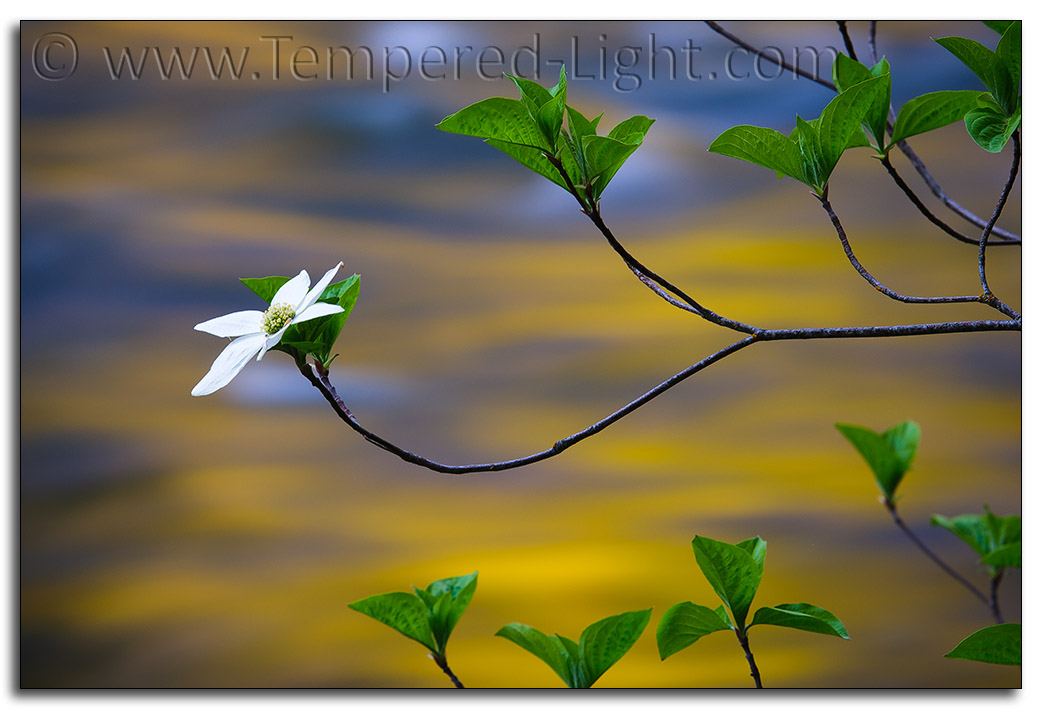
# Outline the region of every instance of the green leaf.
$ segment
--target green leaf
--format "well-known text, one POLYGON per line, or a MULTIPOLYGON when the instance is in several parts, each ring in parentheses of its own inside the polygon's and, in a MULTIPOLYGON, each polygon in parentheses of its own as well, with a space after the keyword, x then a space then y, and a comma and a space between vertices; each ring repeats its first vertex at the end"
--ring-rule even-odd
POLYGON ((1022 542, 1018 541, 997 548, 981 557, 981 563, 994 567, 1008 567, 1021 568, 1022 554, 1022 542))
POLYGON ((1021 665, 1022 626, 1018 623, 1007 623, 981 629, 962 640, 952 651, 944 656, 948 658, 965 659, 1004 665, 1021 665))
POLYGON ((270 305, 272 298, 281 286, 290 280, 290 277, 274 276, 259 278, 243 278, 239 280, 261 298, 270 305))
POLYGON ((842 91, 856 84, 871 78, 871 74, 868 68, 859 62, 842 53, 837 55, 832 67, 832 78, 838 90, 842 91))
POLYGON ((582 633, 579 640, 579 653, 583 663, 586 686, 590 686, 629 651, 640 636, 650 620, 651 608, 646 610, 627 612, 605 618, 590 625, 582 633))
POLYGON ((349 604, 349 608, 367 615, 436 652, 436 648, 427 617, 427 609, 423 601, 415 595, 404 592, 392 592, 363 599, 349 604))
POLYGON ((1012 94, 1017 95, 1022 71, 1022 21, 1015 21, 1010 24, 1003 33, 995 51, 997 59, 1003 64, 1010 77, 1012 94))
MULTIPOLYGON (((821 163, 818 167, 819 181, 818 187, 823 187, 827 182, 839 159, 848 146, 852 135, 866 118, 874 107, 878 108, 882 96, 889 105, 889 92, 890 82, 889 73, 860 82, 841 92, 825 107, 816 122, 821 154, 821 163)), ((882 140, 877 144, 882 145, 882 140)))
POLYGON ((493 139, 486 139, 488 144, 513 158, 521 164, 567 190, 567 184, 556 168, 551 164, 544 150, 493 139))
POLYGON ((947 529, 971 547, 981 558, 981 563, 988 565, 989 574, 993 577, 1002 566, 1019 566, 1020 558, 1021 528, 1021 517, 1017 515, 1001 517, 995 515, 985 505, 985 515, 968 514, 950 518, 937 514, 931 516, 931 525, 947 529), (1003 561, 1017 562, 1007 564, 1003 561))
POLYGON ((793 628, 806 631, 836 636, 845 639, 849 639, 849 635, 841 622, 833 614, 826 610, 809 604, 799 603, 795 604, 783 604, 773 607, 764 607, 757 610, 749 626, 760 625, 770 625, 793 628))
POLYGON ((442 120, 436 127, 447 132, 525 145, 549 151, 553 149, 523 101, 498 97, 492 97, 468 106, 442 120))
POLYGON ((765 540, 757 536, 737 543, 736 546, 748 552, 753 558, 759 566, 761 574, 763 573, 767 544, 765 540))
POLYGON ((556 634, 556 639, 561 645, 564 650, 567 659, 570 676, 569 685, 572 688, 589 688, 592 683, 588 680, 586 676, 584 663, 582 662, 581 651, 578 644, 569 638, 556 634))
POLYGON ((803 159, 795 141, 773 129, 747 125, 741 125, 727 129, 717 137, 709 147, 708 151, 753 163, 777 172, 795 179, 805 184, 810 184, 803 166, 803 159))
POLYGON ((1006 61, 998 57, 996 53, 974 40, 961 37, 945 37, 934 40, 954 55, 978 77, 1007 114, 1012 114, 1015 106, 1015 87, 1006 61))
POLYGON ((522 101, 528 109, 530 117, 534 120, 537 120, 539 109, 553 98, 548 90, 537 83, 525 78, 504 74, 504 76, 513 82, 518 88, 522 101))
POLYGON ((762 568, 749 551, 734 545, 704 537, 697 536, 691 541, 697 563, 714 590, 731 612, 737 627, 744 627, 749 608, 758 588, 762 575, 762 568))
POLYGON ((864 122, 875 139, 877 148, 882 148, 885 144, 885 134, 890 102, 890 67, 886 59, 882 59, 870 69, 845 55, 839 54, 833 64, 833 77, 837 87, 842 92, 859 83, 875 77, 887 77, 884 90, 879 92, 866 114, 864 122))
POLYGON ((964 120, 968 133, 979 146, 990 152, 997 153, 1003 149, 1014 131, 1019 127, 1021 119, 1021 108, 1017 107, 1012 116, 1008 116, 992 97, 986 94, 982 94, 977 101, 977 106, 966 114, 964 120))
POLYGON ((656 634, 659 653, 662 660, 689 646, 701 638, 714 632, 731 629, 730 624, 715 611, 707 607, 698 605, 688 601, 676 604, 664 613, 659 623, 656 634))
POLYGON ((559 677, 570 687, 575 688, 576 678, 570 666, 568 653, 560 638, 549 636, 529 626, 514 622, 505 626, 495 633, 496 636, 502 637, 513 642, 534 655, 550 666, 559 677))
MULTIPOLYGON (((438 599, 431 613, 431 627, 439 652, 444 655, 449 636, 472 599, 477 585, 477 572, 468 575, 443 579, 432 582, 426 589, 426 594, 438 599)), ((416 589, 417 595, 421 592, 416 589)))
POLYGON ((1003 34, 1008 27, 1016 21, 1010 20, 986 20, 982 23, 984 24, 998 33, 1003 34))
POLYGON ((939 91, 922 95, 911 99, 902 106, 897 116, 891 141, 891 145, 912 136, 921 134, 950 124, 963 119, 967 113, 977 105, 978 98, 987 94, 977 91, 939 91))
POLYGON ((895 492, 903 477, 910 468, 916 454, 920 437, 920 428, 915 422, 906 421, 879 434, 865 427, 851 424, 836 423, 836 427, 858 451, 874 473, 878 485, 888 502, 893 502, 895 492))

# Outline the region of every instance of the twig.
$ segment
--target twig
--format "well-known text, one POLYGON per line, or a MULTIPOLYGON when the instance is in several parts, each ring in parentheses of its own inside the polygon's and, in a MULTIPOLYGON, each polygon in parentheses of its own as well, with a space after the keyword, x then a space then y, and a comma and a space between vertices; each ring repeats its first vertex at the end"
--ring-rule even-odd
POLYGON ((741 332, 752 334, 758 332, 759 328, 724 317, 699 303, 684 291, 643 264, 622 245, 603 221, 597 204, 592 202, 588 194, 583 194, 572 181, 561 161, 555 156, 548 153, 543 154, 564 179, 567 188, 579 204, 582 211, 593 223, 605 238, 614 251, 621 257, 626 265, 645 285, 671 305, 698 315, 709 322, 741 332))
POLYGON ((988 284, 986 273, 986 252, 990 234, 1004 207, 1018 174, 1021 155, 1019 128, 1012 133, 1013 149, 1013 158, 1008 177, 992 215, 984 229, 980 238, 979 249, 979 272, 980 282, 985 296, 993 296, 992 292, 988 284))
POLYGON ((755 687, 760 690, 763 687, 759 671, 750 648, 747 635, 739 629, 735 628, 735 633, 741 646, 745 653, 745 656, 750 668, 750 676, 754 679, 755 687))
POLYGON ((869 22, 868 39, 869 56, 873 64, 879 63, 876 44, 877 21, 873 20, 869 22))
POLYGON ((858 61, 853 43, 849 35, 846 21, 837 21, 838 27, 843 39, 845 47, 850 58, 856 61, 858 61))
POLYGON ((1001 624, 1005 622, 998 603, 998 588, 1004 575, 1004 569, 1000 569, 990 580, 990 591, 988 605, 991 612, 997 623, 1001 624))
POLYGON ((818 198, 831 220, 847 257, 850 262, 861 276, 878 291, 895 300, 907 303, 948 303, 985 302, 982 296, 946 296, 924 297, 902 295, 892 290, 881 283, 862 265, 853 252, 841 223, 834 211, 827 197, 819 196, 818 198))
POLYGON ((449 666, 446 659, 441 655, 434 653, 428 653, 428 655, 449 678, 452 682, 455 688, 465 688, 464 686, 452 671, 449 666))
POLYGON ((734 342, 677 373, 608 416, 580 431, 557 441, 549 448, 523 457, 491 463, 452 465, 441 463, 404 449, 369 430, 361 424, 337 393, 328 377, 328 371, 317 364, 300 366, 300 371, 322 394, 341 420, 369 442, 397 456, 406 462, 447 474, 462 474, 499 471, 522 467, 557 456, 575 444, 596 434, 705 368, 755 343, 786 340, 841 339, 914 336, 953 333, 995 331, 1020 331, 1021 320, 978 320, 918 324, 910 325, 764 330, 734 342))
MULTIPOLYGON (((980 601, 987 606, 998 623, 1002 623, 1001 614, 998 609, 997 600, 990 600, 973 584, 938 557, 904 522, 897 512, 895 503, 891 500, 885 500, 885 504, 895 523, 916 546, 937 566, 953 579, 959 583, 968 590, 980 601)), ((992 592, 994 597, 996 590, 994 586, 992 592)))
MULTIPOLYGON (((930 173, 926 166, 906 141, 901 140, 896 145, 911 163, 935 197, 941 201, 947 208, 978 228, 986 227, 986 221, 961 205, 946 194, 930 173)), ((992 232, 994 236, 1020 242, 1020 237, 1013 233, 997 227, 993 227, 992 232)))
POLYGON ((744 41, 727 31, 715 21, 704 21, 712 30, 759 57, 767 60, 789 71, 811 80, 825 87, 835 91, 836 87, 832 82, 821 78, 801 68, 792 66, 782 58, 772 56, 744 41))
MULTIPOLYGON (((898 174, 887 154, 880 160, 892 179, 921 214, 937 227, 954 238, 965 243, 979 244, 979 237, 972 237, 961 234, 931 212, 898 174)), ((990 244, 991 246, 1012 245, 1020 245, 1020 239, 1012 240, 1007 238, 990 244)))

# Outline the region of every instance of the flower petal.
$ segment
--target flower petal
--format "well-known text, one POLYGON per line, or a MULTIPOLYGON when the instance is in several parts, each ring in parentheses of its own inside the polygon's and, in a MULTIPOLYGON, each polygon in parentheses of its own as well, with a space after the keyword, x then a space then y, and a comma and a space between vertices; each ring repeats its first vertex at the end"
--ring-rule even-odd
POLYGON ((324 275, 299 303, 296 310, 299 313, 306 310, 320 298, 322 293, 330 283, 338 270, 344 265, 342 261, 335 266, 324 274, 324 275))
POLYGON ((274 334, 266 337, 265 341, 257 355, 257 361, 261 361, 266 352, 280 343, 283 336, 291 323, 287 323, 288 324, 274 334))
POLYGON ((261 332, 244 335, 234 340, 224 349, 214 362, 209 371, 192 390, 192 396, 202 396, 210 394, 228 384, 238 373, 259 349, 263 349, 266 338, 265 334, 261 332))
POLYGON ((236 337, 261 331, 263 312, 250 310, 248 311, 239 311, 215 318, 196 325, 193 329, 220 337, 236 337))
POLYGON ((315 303, 296 315, 289 324, 296 324, 320 317, 339 313, 344 311, 343 306, 327 303, 315 303))
POLYGON ((295 310, 300 309, 299 305, 306 296, 310 282, 310 277, 304 269, 299 274, 288 281, 279 288, 272 298, 271 305, 286 303, 294 307, 295 310))

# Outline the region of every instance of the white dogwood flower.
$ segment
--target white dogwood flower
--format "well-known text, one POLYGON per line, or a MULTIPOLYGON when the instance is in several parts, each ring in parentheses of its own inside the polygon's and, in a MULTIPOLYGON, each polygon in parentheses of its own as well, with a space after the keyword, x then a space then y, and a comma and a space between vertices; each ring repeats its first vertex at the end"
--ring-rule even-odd
POLYGON ((267 351, 279 344, 287 328, 291 325, 344 311, 341 305, 316 302, 344 263, 340 262, 326 273, 314 287, 309 290, 310 278, 305 269, 285 283, 272 297, 270 307, 264 312, 252 310, 235 312, 197 324, 194 329, 220 337, 235 338, 216 359, 209 371, 190 393, 194 396, 208 395, 228 384, 255 354, 258 362, 267 351))

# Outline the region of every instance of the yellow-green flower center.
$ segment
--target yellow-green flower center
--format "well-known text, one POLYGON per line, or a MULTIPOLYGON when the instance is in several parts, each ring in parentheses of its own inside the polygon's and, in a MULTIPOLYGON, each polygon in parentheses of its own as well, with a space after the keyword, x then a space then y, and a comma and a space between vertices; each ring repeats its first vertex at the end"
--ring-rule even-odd
POLYGON ((262 319, 262 329, 269 335, 273 335, 283 328, 296 314, 293 307, 287 303, 272 304, 265 312, 262 319))

